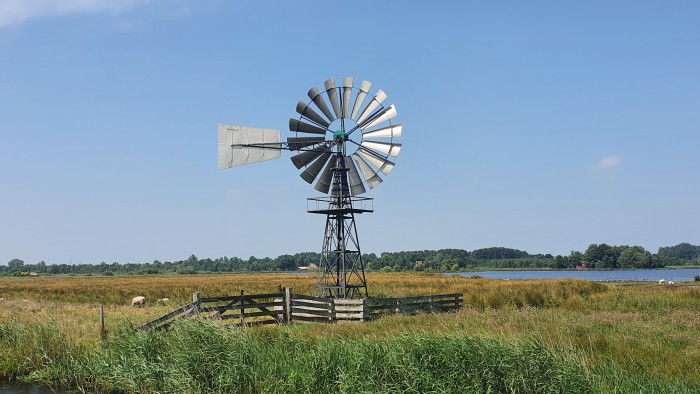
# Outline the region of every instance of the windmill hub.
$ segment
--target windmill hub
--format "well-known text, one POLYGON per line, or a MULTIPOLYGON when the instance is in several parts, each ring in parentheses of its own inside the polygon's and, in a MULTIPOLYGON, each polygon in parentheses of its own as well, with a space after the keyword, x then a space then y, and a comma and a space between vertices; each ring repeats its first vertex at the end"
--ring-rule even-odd
POLYGON ((349 138, 347 134, 342 130, 336 130, 333 135, 333 139, 336 141, 348 141, 349 138))

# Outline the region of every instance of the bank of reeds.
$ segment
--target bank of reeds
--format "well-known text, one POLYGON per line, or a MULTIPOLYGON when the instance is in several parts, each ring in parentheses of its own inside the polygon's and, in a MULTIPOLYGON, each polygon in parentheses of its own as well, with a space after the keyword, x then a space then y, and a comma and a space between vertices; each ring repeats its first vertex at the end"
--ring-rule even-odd
POLYGON ((0 323, 0 376, 8 378, 25 377, 44 368, 49 360, 62 359, 73 346, 69 342, 66 337, 58 329, 54 321, 31 326, 11 321, 7 323, 0 323))
POLYGON ((123 327, 109 339, 90 349, 72 346, 56 351, 53 347, 66 345, 61 333, 49 324, 41 332, 16 324, 0 325, 0 341, 3 360, 11 359, 14 352, 30 354, 20 364, 13 366, 18 376, 34 382, 59 384, 89 392, 153 393, 309 393, 313 392, 372 393, 628 393, 646 392, 685 393, 697 392, 695 388, 679 382, 661 381, 645 374, 624 372, 610 362, 589 368, 581 357, 571 352, 553 352, 534 338, 518 344, 475 336, 451 335, 405 334, 377 339, 368 338, 356 339, 339 336, 309 338, 304 331, 291 327, 260 331, 223 329, 213 322, 189 321, 178 325, 170 332, 135 332, 129 327, 123 327))

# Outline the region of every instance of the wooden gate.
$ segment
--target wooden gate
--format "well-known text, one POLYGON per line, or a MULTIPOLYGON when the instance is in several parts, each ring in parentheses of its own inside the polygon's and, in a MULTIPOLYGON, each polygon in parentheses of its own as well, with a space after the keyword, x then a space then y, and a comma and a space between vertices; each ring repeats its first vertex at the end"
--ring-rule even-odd
POLYGON ((180 319, 194 317, 222 321, 234 326, 254 326, 272 324, 279 324, 285 322, 285 308, 284 293, 275 293, 246 295, 243 290, 238 296, 209 297, 203 298, 197 292, 193 296, 193 302, 139 327, 143 330, 157 329, 156 330, 168 328, 171 324, 180 319))
POLYGON ((316 322, 331 323, 334 319, 334 300, 331 298, 315 297, 295 294, 291 294, 291 322, 316 322))

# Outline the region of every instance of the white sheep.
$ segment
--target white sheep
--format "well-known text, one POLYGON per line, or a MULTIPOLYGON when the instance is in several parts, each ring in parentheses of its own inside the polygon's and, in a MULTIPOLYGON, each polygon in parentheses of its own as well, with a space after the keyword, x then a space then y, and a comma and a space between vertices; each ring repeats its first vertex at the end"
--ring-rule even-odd
POLYGON ((658 283, 660 285, 661 285, 665 284, 666 280, 664 279, 660 279, 658 283))
POLYGON ((146 303, 146 298, 143 296, 137 296, 132 299, 132 301, 131 305, 137 307, 143 307, 146 303))
POLYGON ((670 286, 675 285, 675 282, 670 280, 668 282, 669 287, 670 286))
POLYGON ((166 303, 170 301, 169 298, 160 298, 162 299, 158 299, 157 302, 162 303, 166 303))

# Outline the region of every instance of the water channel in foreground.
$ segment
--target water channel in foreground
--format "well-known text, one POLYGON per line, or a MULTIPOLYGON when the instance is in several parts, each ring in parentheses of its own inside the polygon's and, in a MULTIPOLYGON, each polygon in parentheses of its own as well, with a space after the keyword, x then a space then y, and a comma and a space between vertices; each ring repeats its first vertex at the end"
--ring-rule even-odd
POLYGON ((694 281, 695 277, 700 275, 700 269, 655 269, 651 270, 543 270, 539 271, 531 270, 509 270, 466 272, 449 272, 444 275, 456 275, 466 277, 478 276, 483 278, 496 279, 516 280, 521 279, 580 279, 594 281, 650 281, 657 282, 662 279, 678 282, 685 282, 694 281))
POLYGON ((69 394, 74 392, 61 387, 54 387, 31 384, 15 383, 8 382, 0 380, 0 394, 69 394))

